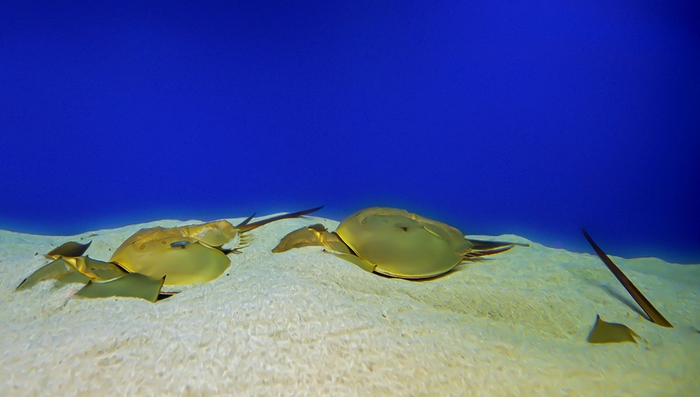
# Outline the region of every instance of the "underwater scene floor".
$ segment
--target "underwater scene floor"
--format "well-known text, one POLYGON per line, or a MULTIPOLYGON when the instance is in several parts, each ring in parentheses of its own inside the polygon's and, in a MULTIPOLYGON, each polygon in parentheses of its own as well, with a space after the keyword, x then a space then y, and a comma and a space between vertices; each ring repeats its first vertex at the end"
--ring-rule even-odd
MULTIPOLYGON (((251 245, 230 256, 232 266, 212 282, 177 287, 178 294, 155 303, 135 298, 86 299, 73 296, 82 285, 46 281, 24 291, 14 290, 28 275, 48 262, 43 254, 68 241, 91 242, 89 256, 106 261, 123 241, 143 227, 169 227, 192 223, 168 220, 88 232, 75 236, 40 236, 0 230, 0 365, 0 388, 6 396, 57 395, 147 395, 172 396, 261 395, 475 395, 550 395, 683 396, 700 394, 700 265, 677 265, 653 258, 626 259, 610 257, 675 327, 665 328, 648 321, 634 301, 596 255, 550 248, 516 235, 468 237, 525 243, 530 247, 516 246, 509 251, 462 264, 444 276, 422 281, 389 278, 367 272, 317 247, 305 247, 274 255, 271 250, 288 232, 317 222, 334 231, 339 222, 317 217, 280 220, 251 231, 251 245), (636 342, 591 344, 586 341, 598 315, 605 321, 624 324, 639 336, 636 342)), ((230 219, 235 225, 244 219, 230 219)))

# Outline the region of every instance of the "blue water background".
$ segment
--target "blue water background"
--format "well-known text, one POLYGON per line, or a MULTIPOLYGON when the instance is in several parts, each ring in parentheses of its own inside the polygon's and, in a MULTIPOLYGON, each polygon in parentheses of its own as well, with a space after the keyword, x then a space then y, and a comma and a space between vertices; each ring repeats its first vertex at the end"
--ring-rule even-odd
POLYGON ((70 2, 2 2, 0 16, 0 229, 48 234, 69 234, 165 218, 210 219, 297 210, 325 204, 319 215, 339 220, 364 206, 379 205, 402 207, 457 226, 468 234, 518 234, 553 247, 592 252, 580 232, 582 224, 607 252, 628 257, 653 256, 684 263, 700 263, 700 22, 697 1, 545 1, 515 2, 475 1, 225 2, 152 2, 81 5, 70 2))

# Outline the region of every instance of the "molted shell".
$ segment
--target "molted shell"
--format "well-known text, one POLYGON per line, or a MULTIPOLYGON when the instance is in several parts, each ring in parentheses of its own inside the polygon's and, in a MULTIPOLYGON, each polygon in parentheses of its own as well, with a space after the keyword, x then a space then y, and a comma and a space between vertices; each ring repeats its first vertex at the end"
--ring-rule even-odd
POLYGON ((238 239, 238 230, 225 220, 198 225, 193 225, 175 228, 166 228, 158 227, 146 229, 141 229, 124 242, 114 253, 109 261, 117 263, 130 272, 142 274, 155 279, 166 277, 164 285, 170 286, 210 281, 220 276, 230 265, 230 261, 224 252, 219 249, 222 245, 238 239))
POLYGON ((389 276, 413 279, 429 278, 445 273, 461 263, 465 255, 474 245, 465 238, 461 231, 449 225, 398 209, 381 207, 373 207, 359 211, 345 219, 338 227, 336 232, 345 243, 350 247, 360 260, 374 267, 375 272, 389 276))

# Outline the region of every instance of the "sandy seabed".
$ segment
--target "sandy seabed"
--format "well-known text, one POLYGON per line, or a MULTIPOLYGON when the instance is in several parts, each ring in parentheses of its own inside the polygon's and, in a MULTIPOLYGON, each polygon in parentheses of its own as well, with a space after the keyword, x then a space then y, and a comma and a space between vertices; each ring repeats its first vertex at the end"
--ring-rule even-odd
POLYGON ((182 293, 154 304, 135 298, 83 299, 70 297, 81 286, 77 283, 56 289, 54 281, 43 282, 26 291, 15 292, 17 284, 48 261, 42 255, 65 241, 94 241, 87 254, 106 261, 120 243, 140 228, 194 223, 167 220, 109 230, 92 231, 75 236, 40 236, 0 230, 0 347, 1 355, 0 388, 2 396, 175 396, 260 395, 521 396, 534 395, 683 396, 700 395, 700 266, 671 264, 655 258, 632 259, 612 258, 675 328, 666 329, 646 321, 631 298, 597 256, 549 248, 514 235, 502 235, 494 239, 531 243, 478 262, 466 263, 444 277, 420 282, 378 277, 311 246, 274 255, 270 251, 287 232, 312 223, 323 223, 332 231, 339 222, 315 217, 278 221, 252 231, 253 243, 237 255, 231 255, 231 268, 211 283, 181 287, 182 293), (635 343, 592 345, 585 341, 598 313, 606 321, 626 324, 648 342, 635 343))

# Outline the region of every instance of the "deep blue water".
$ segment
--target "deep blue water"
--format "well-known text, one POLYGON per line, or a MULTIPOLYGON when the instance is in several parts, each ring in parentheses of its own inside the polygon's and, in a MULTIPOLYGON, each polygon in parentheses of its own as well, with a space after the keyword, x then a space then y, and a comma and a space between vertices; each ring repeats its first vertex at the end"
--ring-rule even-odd
POLYGON ((209 219, 296 210, 326 204, 318 215, 337 219, 370 205, 396 206, 453 224, 468 234, 516 233, 550 246, 591 252, 579 229, 583 225, 608 253, 629 257, 650 255, 684 263, 700 263, 700 16, 694 1, 508 1, 433 2, 247 2, 255 5, 171 1, 146 5, 87 6, 26 1, 0 8, 0 228, 37 233, 68 234, 164 218, 209 219))

